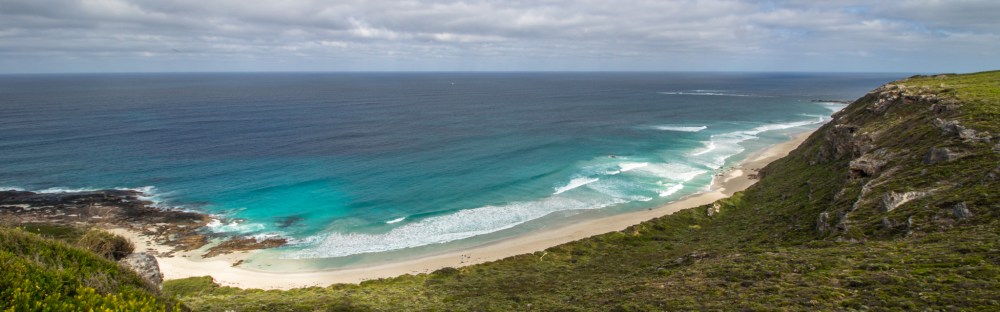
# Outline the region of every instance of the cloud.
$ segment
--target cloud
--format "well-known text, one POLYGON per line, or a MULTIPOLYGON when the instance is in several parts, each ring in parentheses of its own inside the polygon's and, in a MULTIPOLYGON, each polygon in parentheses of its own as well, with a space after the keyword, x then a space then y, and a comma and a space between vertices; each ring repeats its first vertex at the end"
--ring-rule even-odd
POLYGON ((101 71, 300 70, 842 70, 897 71, 977 70, 1000 66, 999 24, 992 13, 1000 11, 1000 2, 913 0, 886 2, 856 1, 746 1, 724 0, 634 1, 561 0, 533 1, 427 1, 298 0, 250 2, 231 0, 201 1, 185 0, 0 0, 0 72, 101 71))

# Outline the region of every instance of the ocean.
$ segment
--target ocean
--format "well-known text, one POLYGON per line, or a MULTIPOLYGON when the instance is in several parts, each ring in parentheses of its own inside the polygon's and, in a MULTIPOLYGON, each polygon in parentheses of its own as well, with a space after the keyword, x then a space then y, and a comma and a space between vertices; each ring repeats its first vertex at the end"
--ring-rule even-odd
POLYGON ((325 266, 357 264, 375 258, 397 258, 486 243, 537 229, 590 217, 650 208, 708 189, 714 173, 731 166, 750 153, 822 125, 842 104, 814 100, 850 100, 903 74, 791 73, 266 73, 146 74, 0 75, 0 188, 49 192, 111 188, 143 189, 159 206, 212 213, 211 231, 235 235, 289 238, 290 245, 259 255, 271 260, 320 259, 325 266))

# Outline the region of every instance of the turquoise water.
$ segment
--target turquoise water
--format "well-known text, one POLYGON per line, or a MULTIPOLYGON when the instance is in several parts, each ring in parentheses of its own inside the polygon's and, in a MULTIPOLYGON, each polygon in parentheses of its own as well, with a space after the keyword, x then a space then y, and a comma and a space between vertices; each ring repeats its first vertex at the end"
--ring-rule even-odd
POLYGON ((143 188, 161 206, 212 213, 217 219, 209 228, 219 233, 288 237, 292 244, 266 256, 277 259, 360 258, 385 252, 412 253, 450 246, 465 246, 568 220, 579 214, 607 214, 652 207, 707 189, 714 172, 767 145, 786 139, 789 134, 817 127, 842 105, 811 102, 815 99, 852 99, 900 74, 651 73, 401 73, 285 74, 136 74, 0 76, 0 187, 52 192, 74 189, 143 188))

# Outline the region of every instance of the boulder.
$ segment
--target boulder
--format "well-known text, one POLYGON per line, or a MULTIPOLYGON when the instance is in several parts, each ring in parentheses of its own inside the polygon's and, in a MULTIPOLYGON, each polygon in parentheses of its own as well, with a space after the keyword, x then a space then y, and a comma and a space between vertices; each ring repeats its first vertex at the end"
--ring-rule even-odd
POLYGON ((829 224, 830 218, 828 212, 823 212, 819 214, 816 222, 817 230, 820 234, 824 234, 831 233, 833 229, 829 224))
POLYGON ((963 220, 972 217, 972 213, 971 212, 968 208, 965 202, 960 202, 953 207, 953 214, 957 220, 963 220))
POLYGON ((713 203, 711 207, 708 207, 707 212, 707 216, 711 217, 716 214, 720 212, 721 208, 721 205, 718 203, 713 203))
POLYGON ((119 261, 120 264, 138 273, 143 279, 159 288, 162 288, 163 277, 155 257, 145 252, 136 252, 119 261))
POLYGON ((890 230, 892 229, 894 224, 891 221, 888 217, 883 217, 881 221, 884 229, 890 230))
POLYGON ((957 120, 946 120, 939 118, 935 118, 932 122, 933 125, 941 130, 945 134, 953 135, 966 142, 978 142, 987 143, 991 141, 992 135, 988 132, 979 132, 961 125, 957 120))
POLYGON ((957 134, 963 130, 965 130, 965 127, 960 125, 957 121, 953 120, 945 120, 940 118, 936 118, 932 121, 932 125, 936 127, 946 134, 957 134))
POLYGON ((850 175, 854 178, 871 177, 877 175, 887 163, 889 158, 884 148, 871 153, 865 154, 849 162, 850 175))
POLYGON ((940 162, 944 162, 956 160, 962 156, 962 154, 953 151, 948 148, 931 148, 928 153, 923 159, 924 164, 935 164, 940 162))

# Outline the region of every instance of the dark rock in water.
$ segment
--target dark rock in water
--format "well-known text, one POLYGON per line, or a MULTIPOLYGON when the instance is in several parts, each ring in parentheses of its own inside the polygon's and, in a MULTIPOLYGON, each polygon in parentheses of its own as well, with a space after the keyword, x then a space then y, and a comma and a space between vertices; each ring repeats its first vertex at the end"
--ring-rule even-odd
POLYGON ((197 230, 205 226, 212 219, 207 215, 198 213, 164 209, 152 206, 151 202, 142 200, 143 193, 135 190, 101 190, 97 191, 48 193, 39 193, 24 191, 0 191, 0 217, 9 218, 19 223, 46 223, 55 224, 105 226, 127 228, 148 236, 161 243, 183 250, 196 249, 204 244, 191 245, 187 242, 196 242, 189 237, 199 235, 197 230))
MULTIPOLYGON (((206 214, 154 207, 151 202, 142 200, 143 193, 135 190, 106 190, 79 192, 41 193, 11 190, 0 192, 0 218, 9 219, 19 223, 42 223, 76 225, 86 225, 125 228, 138 232, 160 244, 171 246, 175 249, 161 256, 169 256, 175 251, 184 251, 198 249, 208 244, 210 238, 221 236, 201 230, 213 219, 206 214)), ((239 237, 223 243, 213 255, 235 250, 249 250, 278 247, 286 244, 286 239, 272 238, 259 241, 239 237)), ((288 226, 298 221, 296 216, 283 220, 288 226)))
POLYGON ((208 252, 202 256, 208 258, 224 254, 233 253, 231 252, 271 248, 279 247, 287 244, 287 239, 281 238, 267 238, 262 240, 252 237, 234 237, 208 249, 208 252))
POLYGON ((959 220, 963 220, 972 217, 972 213, 971 212, 968 208, 965 202, 960 202, 953 207, 953 215, 959 220))
POLYGON ((301 216, 295 215, 297 216, 290 216, 282 218, 279 218, 276 222, 278 227, 281 228, 287 228, 305 219, 301 216))
POLYGON ((928 153, 923 159, 923 164, 935 164, 940 162, 944 162, 951 161, 961 158, 962 154, 953 151, 948 148, 931 148, 928 153))
POLYGON ((138 273, 143 279, 159 288, 162 288, 163 277, 155 257, 145 252, 136 252, 119 261, 122 265, 138 273))

